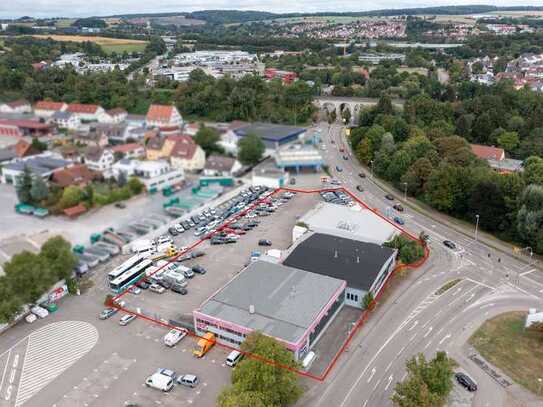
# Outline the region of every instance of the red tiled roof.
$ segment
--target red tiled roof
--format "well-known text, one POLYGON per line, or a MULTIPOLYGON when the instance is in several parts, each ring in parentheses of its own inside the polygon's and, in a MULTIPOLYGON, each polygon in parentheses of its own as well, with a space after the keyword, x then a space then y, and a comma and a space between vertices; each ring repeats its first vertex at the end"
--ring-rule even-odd
POLYGON ((88 113, 92 114, 96 112, 100 106, 95 104, 80 104, 74 103, 68 105, 67 111, 73 113, 88 113))
POLYGON ((197 149, 197 145, 191 137, 186 135, 167 136, 167 140, 176 142, 171 152, 171 156, 190 160, 194 155, 197 149))
POLYGON ((15 146, 15 151, 17 156, 20 157, 30 156, 31 155, 36 154, 39 152, 34 149, 33 148, 31 144, 22 139, 20 140, 19 140, 15 146))
POLYGON ((68 208, 63 211, 65 215, 71 218, 74 218, 82 214, 87 211, 86 207, 81 203, 76 206, 69 208, 68 208))
POLYGON ((146 120, 151 121, 168 122, 172 115, 174 107, 170 105, 156 105, 154 104, 150 106, 146 116, 146 120))
POLYGON ((38 101, 35 106, 35 109, 44 110, 50 110, 57 111, 61 110, 64 105, 64 103, 63 102, 45 101, 38 101))
POLYGON ((12 137, 21 138, 23 135, 19 128, 17 126, 7 125, 0 124, 0 135, 3 136, 8 136, 12 137))
POLYGON ((70 167, 53 172, 52 177, 52 181, 56 184, 63 188, 68 186, 75 185, 79 186, 87 184, 92 181, 96 178, 98 174, 90 170, 87 166, 83 164, 75 165, 70 167))
POLYGON ((31 129, 38 130, 45 130, 50 128, 48 124, 33 120, 15 119, 0 119, 0 125, 15 126, 21 128, 31 129))
POLYGON ((137 143, 130 143, 128 144, 124 144, 118 145, 111 147, 111 151, 115 153, 116 152, 125 153, 136 150, 142 148, 143 148, 143 146, 137 143))
POLYGON ((478 157, 485 160, 489 160, 490 159, 499 161, 504 159, 505 155, 504 149, 494 147, 475 144, 470 144, 473 153, 478 157))

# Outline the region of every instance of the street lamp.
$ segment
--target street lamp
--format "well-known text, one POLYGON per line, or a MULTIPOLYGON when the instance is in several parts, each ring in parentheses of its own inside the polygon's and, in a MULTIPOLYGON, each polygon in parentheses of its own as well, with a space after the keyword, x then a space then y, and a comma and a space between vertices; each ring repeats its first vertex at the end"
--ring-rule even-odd
POLYGON ((373 178, 374 166, 374 160, 370 160, 371 168, 371 178, 373 178))
POLYGON ((403 182, 404 188, 404 199, 406 202, 407 198, 407 186, 408 186, 407 182, 403 182))
POLYGON ((480 217, 478 213, 476 216, 475 214, 476 218, 475 235, 475 241, 477 241, 478 237, 478 231, 479 219, 480 217))
POLYGON ((538 378, 538 384, 539 382, 538 389, 538 395, 542 394, 541 393, 541 388, 543 380, 542 378, 538 378))

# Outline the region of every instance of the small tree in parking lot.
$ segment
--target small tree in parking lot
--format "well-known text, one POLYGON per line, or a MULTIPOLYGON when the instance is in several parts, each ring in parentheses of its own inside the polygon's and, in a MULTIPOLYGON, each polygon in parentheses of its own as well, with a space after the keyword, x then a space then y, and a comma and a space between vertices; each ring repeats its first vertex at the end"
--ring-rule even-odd
POLYGON ((363 298, 363 303, 364 309, 366 309, 367 310, 372 308, 374 304, 374 297, 372 293, 370 292, 368 292, 363 298))

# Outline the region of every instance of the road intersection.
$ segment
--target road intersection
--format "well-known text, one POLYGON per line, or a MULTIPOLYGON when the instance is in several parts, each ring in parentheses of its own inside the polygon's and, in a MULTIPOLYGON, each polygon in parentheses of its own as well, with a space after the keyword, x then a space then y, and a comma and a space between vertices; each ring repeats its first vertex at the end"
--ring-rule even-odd
MULTIPOLYGON (((440 349, 452 354, 480 385, 474 400, 474 406, 506 406, 508 398, 505 388, 466 357, 474 351, 466 345, 467 338, 487 319, 509 310, 525 310, 531 307, 540 308, 543 303, 543 278, 529 257, 523 262, 453 229, 448 225, 411 209, 403 200, 405 212, 399 214, 405 221, 406 230, 417 236, 422 230, 430 236, 431 256, 421 268, 408 273, 378 306, 329 377, 322 385, 311 388, 302 401, 303 405, 320 406, 337 405, 341 407, 367 407, 392 405, 390 398, 393 393, 395 383, 405 378, 405 360, 421 352, 430 358, 440 349), (448 290, 438 295, 438 289, 448 282, 457 279, 458 283, 448 290), (458 247, 451 251, 442 244, 442 240, 453 240, 458 247)), ((379 213, 392 218, 397 214, 391 207, 394 203, 384 197, 389 192, 374 181, 371 172, 360 166, 346 142, 343 126, 325 124, 321 129, 322 152, 333 177, 379 213), (357 184, 363 188, 363 192, 356 191, 357 184), (363 171, 365 178, 358 176, 363 171)))

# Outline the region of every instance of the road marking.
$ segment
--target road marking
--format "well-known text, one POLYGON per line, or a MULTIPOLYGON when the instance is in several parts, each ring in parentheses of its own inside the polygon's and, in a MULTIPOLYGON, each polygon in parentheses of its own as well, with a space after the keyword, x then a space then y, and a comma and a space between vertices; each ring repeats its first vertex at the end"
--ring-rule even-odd
POLYGON ((432 340, 431 340, 425 345, 424 350, 425 350, 429 347, 432 342, 432 340))
POLYGON ((403 346, 400 350, 396 355, 396 357, 399 357, 401 353, 405 350, 406 346, 407 345, 403 346))
POLYGON ((485 304, 480 307, 480 309, 482 309, 494 306, 496 304, 494 303, 488 303, 490 304, 485 304))
POLYGON ((1 392, 6 375, 8 369, 10 357, 11 357, 11 349, 10 349, 6 360, 4 369, 1 380, 0 381, 0 392, 1 392))
POLYGON ((474 298, 475 294, 476 293, 472 293, 469 298, 465 300, 466 303, 470 301, 470 300, 474 298))
POLYGON ((433 328, 431 325, 428 330, 423 337, 424 338, 425 338, 432 332, 433 328))
POLYGON ((470 278, 466 278, 466 280, 478 285, 489 288, 489 289, 494 290, 497 288, 492 286, 491 286, 476 280, 474 280, 470 278))
POLYGON ((393 375, 390 375, 388 379, 388 381, 384 389, 386 391, 387 391, 389 387, 392 382, 393 378, 393 375))
POLYGON ((444 342, 451 337, 451 334, 448 334, 444 337, 443 337, 439 343, 440 346, 443 342, 444 342))
POLYGON ((393 359, 387 366, 385 370, 385 372, 389 370, 392 365, 394 361, 393 359))
POLYGON ((372 370, 370 375, 367 381, 367 383, 371 383, 370 382, 375 374, 376 373, 376 369, 375 366, 372 370))
POLYGON ((366 407, 368 402, 368 400, 366 400, 363 405, 363 407, 366 407))
POLYGON ((417 335, 417 333, 415 333, 409 340, 409 342, 412 342, 415 338, 417 335))
POLYGON ((417 319, 414 323, 408 330, 409 331, 413 330, 418 324, 418 320, 417 319))
POLYGON ((535 268, 530 270, 519 274, 520 277, 521 275, 521 277, 531 273, 537 270, 535 268))

